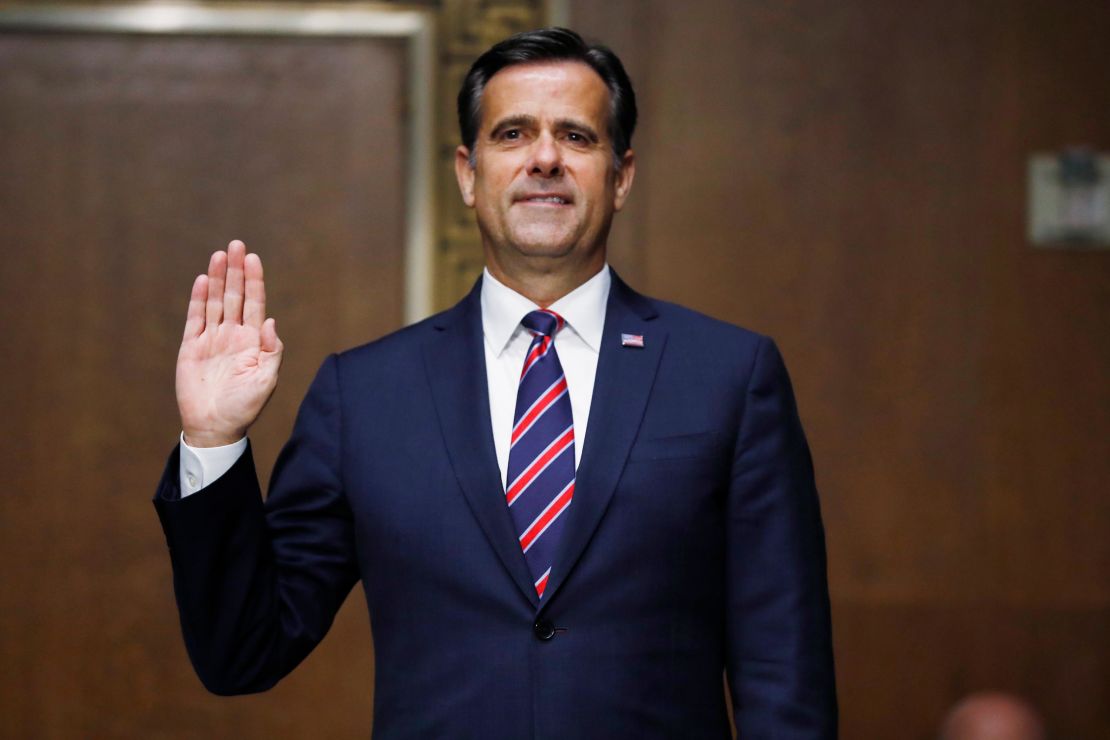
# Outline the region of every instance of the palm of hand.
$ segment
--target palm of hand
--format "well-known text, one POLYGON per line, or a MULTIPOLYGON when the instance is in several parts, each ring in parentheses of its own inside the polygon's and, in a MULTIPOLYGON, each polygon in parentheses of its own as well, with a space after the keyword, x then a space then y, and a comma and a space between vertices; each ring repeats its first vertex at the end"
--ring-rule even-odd
POLYGON ((184 340, 179 353, 177 369, 177 393, 181 403, 180 411, 186 428, 233 429, 240 437, 260 411, 276 385, 278 368, 277 353, 264 351, 261 346, 260 331, 251 326, 224 323, 212 328, 207 328, 199 336, 184 340))
POLYGON ((183 338, 177 361, 176 390, 183 431, 189 443, 204 446, 229 444, 241 439, 262 410, 275 388, 283 350, 273 319, 265 319, 265 297, 261 262, 255 254, 247 255, 243 242, 233 241, 226 252, 217 252, 211 258, 208 274, 198 276, 193 286, 183 338))

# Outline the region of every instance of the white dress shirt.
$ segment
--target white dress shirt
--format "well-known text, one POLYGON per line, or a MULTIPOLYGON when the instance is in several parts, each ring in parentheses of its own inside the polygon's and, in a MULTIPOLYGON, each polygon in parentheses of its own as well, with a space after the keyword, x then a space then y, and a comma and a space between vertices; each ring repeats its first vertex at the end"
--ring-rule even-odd
MULTIPOLYGON (((532 336, 520 323, 526 314, 541 307, 501 283, 485 270, 480 295, 491 424, 498 464, 504 486, 506 482, 510 440, 520 373, 532 336)), ((555 337, 555 347, 567 380, 575 433, 575 466, 580 461, 586 433, 611 281, 609 268, 606 264, 595 276, 548 307, 565 319, 566 325, 555 337)), ((207 448, 196 448, 186 444, 182 433, 180 449, 180 489, 182 498, 194 493, 223 475, 246 450, 246 438, 227 446, 207 448)))

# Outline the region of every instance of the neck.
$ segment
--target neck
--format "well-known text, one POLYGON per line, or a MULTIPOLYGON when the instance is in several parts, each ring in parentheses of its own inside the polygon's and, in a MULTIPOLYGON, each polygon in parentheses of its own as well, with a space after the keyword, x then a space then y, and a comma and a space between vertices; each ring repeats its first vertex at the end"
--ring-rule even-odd
POLYGON ((524 296, 542 308, 546 308, 559 299, 575 290, 600 272, 605 263, 604 254, 600 254, 598 259, 585 263, 575 270, 518 270, 506 271, 494 260, 488 258, 486 266, 492 276, 507 287, 524 296))

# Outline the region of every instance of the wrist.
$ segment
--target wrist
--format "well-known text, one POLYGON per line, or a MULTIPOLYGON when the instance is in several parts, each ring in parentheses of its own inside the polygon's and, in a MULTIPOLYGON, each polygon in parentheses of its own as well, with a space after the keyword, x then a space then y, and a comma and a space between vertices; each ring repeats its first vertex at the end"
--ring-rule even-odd
POLYGON ((211 448, 228 446, 237 443, 245 437, 245 429, 241 432, 232 434, 211 432, 183 430, 182 438, 186 445, 195 448, 211 448))

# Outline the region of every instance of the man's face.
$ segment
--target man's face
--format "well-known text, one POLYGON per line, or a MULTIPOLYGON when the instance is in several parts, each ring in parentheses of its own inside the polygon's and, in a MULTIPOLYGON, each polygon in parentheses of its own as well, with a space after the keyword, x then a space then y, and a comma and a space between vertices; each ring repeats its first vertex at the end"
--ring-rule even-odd
POLYGON ((620 171, 614 168, 611 139, 608 132, 609 92, 599 75, 583 63, 570 61, 511 66, 499 71, 488 81, 481 98, 481 123, 475 143, 474 166, 469 165, 470 150, 460 146, 456 155, 456 170, 464 202, 475 209, 488 264, 497 275, 520 276, 522 270, 549 272, 563 270, 600 270, 605 258, 605 244, 613 212, 622 207, 632 181, 634 162, 631 150, 625 154, 620 171))

